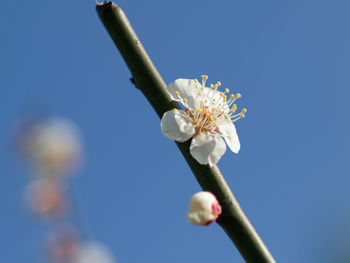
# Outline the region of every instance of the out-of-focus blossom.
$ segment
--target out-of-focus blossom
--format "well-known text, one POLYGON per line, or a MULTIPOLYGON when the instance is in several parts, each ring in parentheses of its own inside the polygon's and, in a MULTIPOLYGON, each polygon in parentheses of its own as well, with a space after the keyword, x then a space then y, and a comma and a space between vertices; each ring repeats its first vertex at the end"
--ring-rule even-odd
POLYGON ((190 200, 189 205, 189 211, 186 217, 191 224, 200 225, 208 225, 215 221, 221 213, 221 207, 216 197, 212 193, 207 191, 202 191, 204 192, 199 192, 193 195, 190 200))
POLYGON ((61 214, 66 209, 67 203, 67 198, 62 188, 61 184, 52 178, 48 177, 42 177, 44 178, 37 179, 30 183, 27 188, 26 193, 27 204, 29 205, 30 210, 41 215, 57 216, 61 214))
POLYGON ((77 163, 82 157, 81 141, 79 132, 75 125, 66 119, 56 118, 44 120, 33 120, 24 122, 24 124, 19 127, 16 138, 17 144, 29 160, 39 169, 40 173, 49 175, 64 174, 68 173, 77 163))
POLYGON ((83 243, 82 243, 78 249, 76 254, 72 261, 72 263, 114 263, 116 262, 107 248, 103 245, 102 244, 91 241, 83 243))
POLYGON ((62 226, 49 235, 48 244, 49 255, 51 259, 55 262, 70 262, 75 256, 78 250, 79 244, 79 240, 77 231, 73 227, 67 226, 62 226))
POLYGON ((213 84, 209 87, 205 87, 207 76, 203 74, 201 85, 197 80, 189 79, 178 79, 167 87, 167 91, 173 100, 181 102, 186 108, 185 110, 174 109, 170 111, 165 112, 161 121, 161 128, 164 135, 175 141, 184 142, 193 137, 190 147, 190 152, 193 158, 197 160, 200 164, 208 164, 212 166, 218 162, 226 150, 224 139, 232 152, 238 153, 240 149, 240 143, 233 122, 245 117, 246 109, 244 108, 241 112, 237 113, 237 107, 235 101, 242 96, 239 94, 232 94, 228 96, 229 90, 227 89, 223 92, 219 92, 218 88, 221 84, 220 82, 213 84))

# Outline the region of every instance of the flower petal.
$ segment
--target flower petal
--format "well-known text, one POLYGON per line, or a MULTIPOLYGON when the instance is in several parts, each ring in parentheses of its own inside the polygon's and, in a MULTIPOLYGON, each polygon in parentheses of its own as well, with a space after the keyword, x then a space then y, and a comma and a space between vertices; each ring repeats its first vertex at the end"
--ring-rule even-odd
POLYGON ((161 129, 164 135, 170 139, 177 141, 182 142, 186 141, 192 137, 195 132, 195 129, 191 121, 187 115, 183 110, 171 110, 173 111, 169 111, 165 112, 162 118, 161 123, 161 129))
POLYGON ((236 129, 234 125, 231 121, 232 120, 225 120, 218 126, 219 130, 222 134, 227 144, 233 153, 238 153, 240 149, 240 142, 237 134, 236 129))
POLYGON ((195 104, 194 104, 196 92, 196 85, 193 79, 180 79, 182 78, 175 80, 175 82, 169 84, 167 88, 167 90, 172 99, 176 101, 180 101, 179 97, 176 94, 177 90, 180 94, 181 99, 187 99, 187 103, 193 110, 195 104))
POLYGON ((193 158, 197 160, 201 164, 209 164, 209 166, 214 166, 219 160, 226 150, 226 146, 224 142, 220 136, 207 133, 203 133, 202 135, 198 135, 193 138, 190 148, 190 152, 193 158))

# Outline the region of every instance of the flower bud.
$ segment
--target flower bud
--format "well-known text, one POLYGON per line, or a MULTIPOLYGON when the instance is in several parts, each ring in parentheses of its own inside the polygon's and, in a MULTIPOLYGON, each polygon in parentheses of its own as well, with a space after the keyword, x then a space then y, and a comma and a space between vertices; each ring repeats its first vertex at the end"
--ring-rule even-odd
POLYGON ((54 262, 71 262, 77 251, 79 247, 79 238, 78 231, 74 228, 68 225, 61 225, 56 228, 53 232, 49 234, 49 238, 47 244, 48 251, 50 259, 54 262))
POLYGON ((27 204, 32 212, 44 216, 58 216, 62 214, 65 210, 67 205, 67 198, 64 191, 59 183, 51 178, 42 178, 34 181, 29 184, 26 190, 26 196, 25 194, 27 204))
POLYGON ((189 203, 189 212, 186 217, 190 223, 197 225, 208 225, 215 221, 221 213, 221 207, 215 195, 207 191, 202 191, 204 192, 199 192, 193 195, 189 203))

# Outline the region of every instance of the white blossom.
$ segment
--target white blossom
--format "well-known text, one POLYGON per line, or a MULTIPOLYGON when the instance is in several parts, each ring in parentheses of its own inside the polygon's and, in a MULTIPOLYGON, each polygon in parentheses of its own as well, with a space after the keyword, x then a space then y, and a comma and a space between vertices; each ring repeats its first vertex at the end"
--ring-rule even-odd
POLYGON ((242 96, 239 94, 226 96, 230 92, 226 88, 224 92, 219 92, 218 88, 222 83, 211 84, 210 87, 205 87, 207 76, 203 74, 201 85, 197 80, 187 79, 178 79, 167 87, 167 91, 173 100, 181 102, 187 108, 184 110, 175 109, 165 112, 161 121, 161 128, 164 135, 173 140, 180 142, 184 142, 193 137, 190 147, 190 152, 193 158, 197 160, 200 164, 214 166, 219 160, 226 150, 226 146, 222 138, 223 137, 231 151, 238 153, 240 149, 240 142, 233 122, 244 117, 247 110, 244 108, 241 112, 237 113, 237 106, 233 103, 242 96))
POLYGON ((107 248, 103 245, 92 241, 87 241, 89 242, 82 243, 77 250, 77 251, 72 261, 72 263, 114 263, 116 262, 107 248))
POLYGON ((82 153, 80 135, 75 125, 71 122, 67 120, 59 118, 53 118, 51 119, 34 121, 28 125, 24 125, 23 130, 19 134, 19 142, 22 150, 34 166, 39 169, 39 173, 48 175, 67 174, 76 164, 81 158, 82 153))
POLYGON ((215 195, 210 192, 206 191, 202 191, 195 194, 191 197, 189 204, 189 211, 186 217, 191 224, 200 225, 208 225, 215 221, 221 213, 221 207, 215 195))

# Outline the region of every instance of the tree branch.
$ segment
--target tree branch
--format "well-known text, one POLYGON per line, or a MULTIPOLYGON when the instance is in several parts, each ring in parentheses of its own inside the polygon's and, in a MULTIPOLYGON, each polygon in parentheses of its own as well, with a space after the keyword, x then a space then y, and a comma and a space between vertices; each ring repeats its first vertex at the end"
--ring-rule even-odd
MULTIPOLYGON (((167 93, 165 83, 146 52, 123 11, 116 5, 111 2, 104 2, 96 6, 98 14, 109 34, 119 50, 131 72, 138 88, 140 89, 161 119, 165 112, 174 108, 182 109, 177 102, 172 101, 167 93)), ((189 151, 190 141, 183 143, 176 143, 190 167, 199 183, 204 190, 212 192, 218 199, 222 207, 223 211, 217 222, 225 231, 234 243, 246 261, 247 262, 271 263, 275 261, 270 253, 245 215, 238 202, 234 196, 217 166, 211 167, 204 165, 200 165, 197 161, 192 158, 189 151)))

